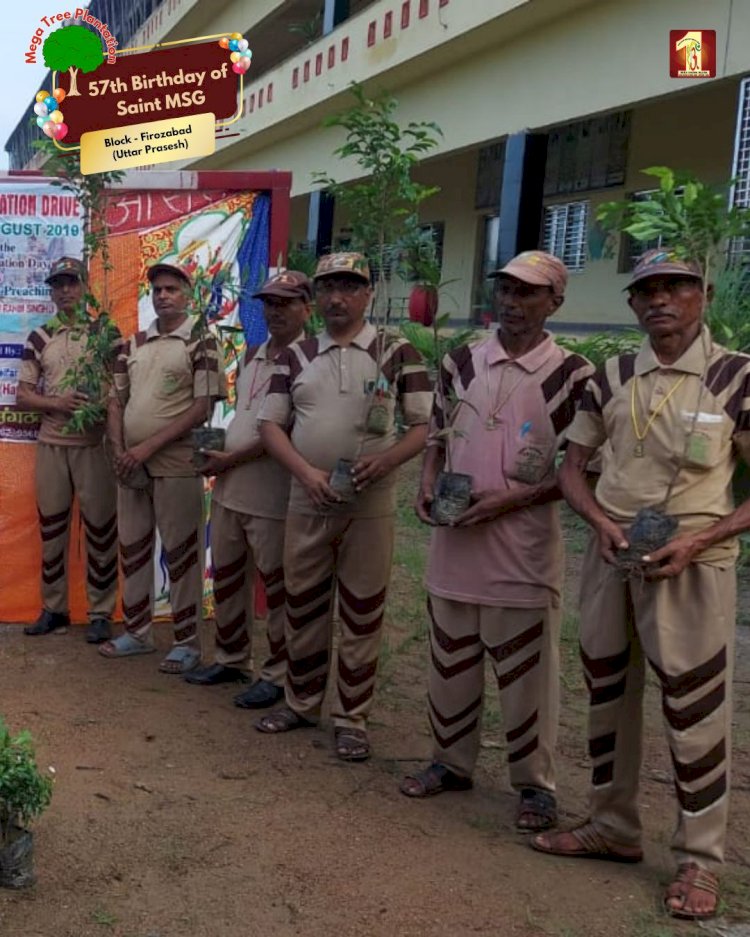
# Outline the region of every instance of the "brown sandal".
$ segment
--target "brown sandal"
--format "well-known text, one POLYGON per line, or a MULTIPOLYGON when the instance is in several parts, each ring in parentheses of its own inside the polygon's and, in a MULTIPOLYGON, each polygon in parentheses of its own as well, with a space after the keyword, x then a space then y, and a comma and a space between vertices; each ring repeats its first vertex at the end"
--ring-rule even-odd
POLYGON ((458 775, 443 764, 435 762, 421 771, 403 778, 399 788, 400 792, 406 796, 414 798, 423 798, 447 791, 466 791, 473 787, 472 779, 458 775))
POLYGON ((719 883, 717 877, 707 870, 692 862, 679 864, 675 879, 666 892, 664 900, 664 907, 667 914, 673 918, 685 920, 700 920, 712 918, 716 915, 719 902, 719 883), (693 892, 704 892, 714 897, 713 907, 707 911, 689 911, 684 908, 693 892), (673 900, 681 900, 681 904, 678 908, 669 903, 673 900))
POLYGON ((287 706, 282 706, 261 717, 253 726, 259 731, 268 734, 278 734, 296 729, 313 727, 317 724, 299 715, 287 706))
POLYGON ((345 727, 337 727, 334 733, 336 752, 337 757, 342 761, 357 762, 368 760, 371 755, 370 745, 366 732, 360 729, 345 727))
POLYGON ((527 833, 537 833, 557 825, 558 817, 556 797, 549 791, 533 788, 523 788, 520 793, 520 798, 516 816, 516 830, 527 833))
POLYGON ((546 833, 535 835, 530 841, 531 848, 544 853, 558 856, 587 858, 626 863, 636 863, 642 861, 643 853, 640 847, 614 843, 605 839, 592 823, 587 822, 569 831, 554 833, 546 833))

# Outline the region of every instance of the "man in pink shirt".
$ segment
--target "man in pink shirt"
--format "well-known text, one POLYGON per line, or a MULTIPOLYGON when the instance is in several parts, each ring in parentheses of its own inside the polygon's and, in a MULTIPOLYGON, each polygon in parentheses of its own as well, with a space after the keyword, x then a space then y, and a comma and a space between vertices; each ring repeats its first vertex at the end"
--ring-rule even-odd
POLYGON ((429 446, 425 455, 416 511, 429 524, 436 477, 444 467, 446 446, 450 446, 452 470, 472 477, 472 504, 451 527, 436 527, 432 538, 426 581, 431 628, 431 661, 429 675, 429 715, 433 738, 433 763, 401 782, 402 793, 414 797, 470 788, 480 742, 485 650, 489 653, 496 674, 505 723, 510 781, 521 796, 516 821, 520 830, 541 830, 556 823, 554 752, 558 724, 560 599, 563 563, 563 545, 556 501, 555 458, 592 368, 586 360, 559 347, 543 327, 563 302, 568 271, 559 259, 539 250, 521 253, 495 273, 494 305, 500 327, 491 337, 450 352, 443 360, 429 446))

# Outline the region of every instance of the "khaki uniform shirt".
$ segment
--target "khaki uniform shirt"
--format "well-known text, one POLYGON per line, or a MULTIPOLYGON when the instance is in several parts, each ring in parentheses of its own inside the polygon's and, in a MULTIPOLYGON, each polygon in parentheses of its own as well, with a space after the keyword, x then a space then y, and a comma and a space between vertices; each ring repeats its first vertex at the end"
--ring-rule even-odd
MULTIPOLYGON (((85 355, 87 336, 79 327, 71 328, 55 316, 50 321, 34 330, 29 334, 22 353, 22 361, 19 373, 19 381, 37 387, 46 396, 57 396, 69 393, 76 388, 61 386, 61 382, 71 367, 85 355)), ((63 431, 70 417, 59 413, 43 413, 38 441, 46 444, 77 447, 98 445, 102 441, 105 424, 89 429, 83 434, 68 434, 63 431)))
MULTIPOLYGON (((286 516, 291 477, 286 469, 266 454, 253 460, 239 465, 216 477, 212 498, 226 508, 253 516, 282 520, 286 516)), ((268 358, 268 342, 247 350, 238 374, 236 386, 236 413, 227 430, 225 449, 231 452, 251 445, 258 441, 258 416, 275 370, 276 358, 268 358)))
MULTIPOLYGON (((731 481, 739 456, 750 456, 750 356, 732 353, 713 342, 706 328, 684 354, 671 365, 660 364, 647 338, 638 352, 609 359, 590 381, 568 436, 569 441, 591 448, 602 446, 602 472, 595 491, 597 501, 610 518, 627 527, 641 508, 661 505, 674 478, 674 485, 665 511, 679 519, 679 533, 700 531, 733 511, 731 481), (646 432, 649 418, 654 420, 646 432)), ((737 540, 732 538, 707 549, 696 559, 722 567, 731 565, 737 553, 737 540)))
MULTIPOLYGON (((554 477, 556 455, 590 376, 595 372, 593 366, 585 359, 558 346, 550 336, 522 357, 510 358, 496 334, 486 339, 454 350, 445 357, 440 371, 444 399, 452 402, 456 435, 448 438, 453 471, 471 475, 473 490, 521 490, 550 481, 554 477)), ((433 530, 425 585, 430 592, 448 600, 487 606, 542 608, 559 605, 563 570, 563 545, 558 506, 547 502, 506 513, 495 520, 464 528, 437 527, 433 530)), ((436 395, 433 431, 445 426, 440 395, 436 395)))
MULTIPOLYGON (((158 320, 154 320, 147 330, 137 333, 125 342, 115 364, 114 391, 124 409, 124 433, 126 446, 131 447, 150 438, 188 410, 196 399, 226 398, 226 384, 223 357, 216 337, 209 333, 203 344, 194 318, 188 318, 179 328, 164 335, 158 331, 158 320)), ((160 477, 185 477, 197 474, 192 462, 192 444, 189 433, 159 450, 146 464, 150 475, 160 477)))
MULTIPOLYGON (((378 334, 372 324, 367 323, 348 347, 340 347, 328 333, 290 346, 278 358, 277 368, 258 418, 291 428, 291 442, 311 465, 330 472, 338 459, 355 460, 359 454, 366 455, 387 451, 397 440, 395 409, 399 405, 405 426, 409 427, 429 423, 432 393, 427 371, 417 351, 404 339, 388 336, 378 375, 378 334), (367 431, 368 390, 375 380, 381 395, 373 399, 387 409, 387 424, 383 436, 367 431)), ((338 513, 361 517, 387 516, 395 511, 396 472, 392 472, 355 497, 353 502, 334 509, 338 513)), ((289 513, 320 514, 297 481, 292 479, 289 513)))

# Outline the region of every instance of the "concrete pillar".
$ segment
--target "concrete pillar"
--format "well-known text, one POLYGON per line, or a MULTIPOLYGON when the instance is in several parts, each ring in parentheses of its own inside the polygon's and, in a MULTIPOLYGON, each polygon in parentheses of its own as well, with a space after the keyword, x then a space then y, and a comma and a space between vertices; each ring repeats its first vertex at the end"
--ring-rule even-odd
POLYGON ((543 193, 547 148, 547 135, 523 131, 507 137, 500 202, 500 210, 497 265, 502 266, 520 251, 539 248, 543 200, 543 193))
MULTIPOLYGON (((333 236, 333 221, 335 205, 335 199, 326 193, 316 191, 311 194, 308 212, 308 225, 307 238, 309 246, 314 249, 318 255, 326 252, 332 248, 333 236)), ((323 19, 323 36, 330 34, 340 23, 348 19, 350 11, 350 0, 325 0, 323 19)))

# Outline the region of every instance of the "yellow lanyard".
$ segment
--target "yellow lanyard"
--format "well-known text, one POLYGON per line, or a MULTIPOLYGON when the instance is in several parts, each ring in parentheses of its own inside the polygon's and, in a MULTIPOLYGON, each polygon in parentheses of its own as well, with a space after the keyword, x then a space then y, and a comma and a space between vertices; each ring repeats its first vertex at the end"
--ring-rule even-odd
POLYGON ((639 426, 636 411, 636 392, 637 376, 634 375, 631 390, 631 416, 632 424, 637 443, 634 449, 634 456, 639 458, 644 456, 644 441, 654 422, 669 400, 686 379, 687 375, 685 373, 673 386, 656 408, 648 419, 642 432, 639 426))

